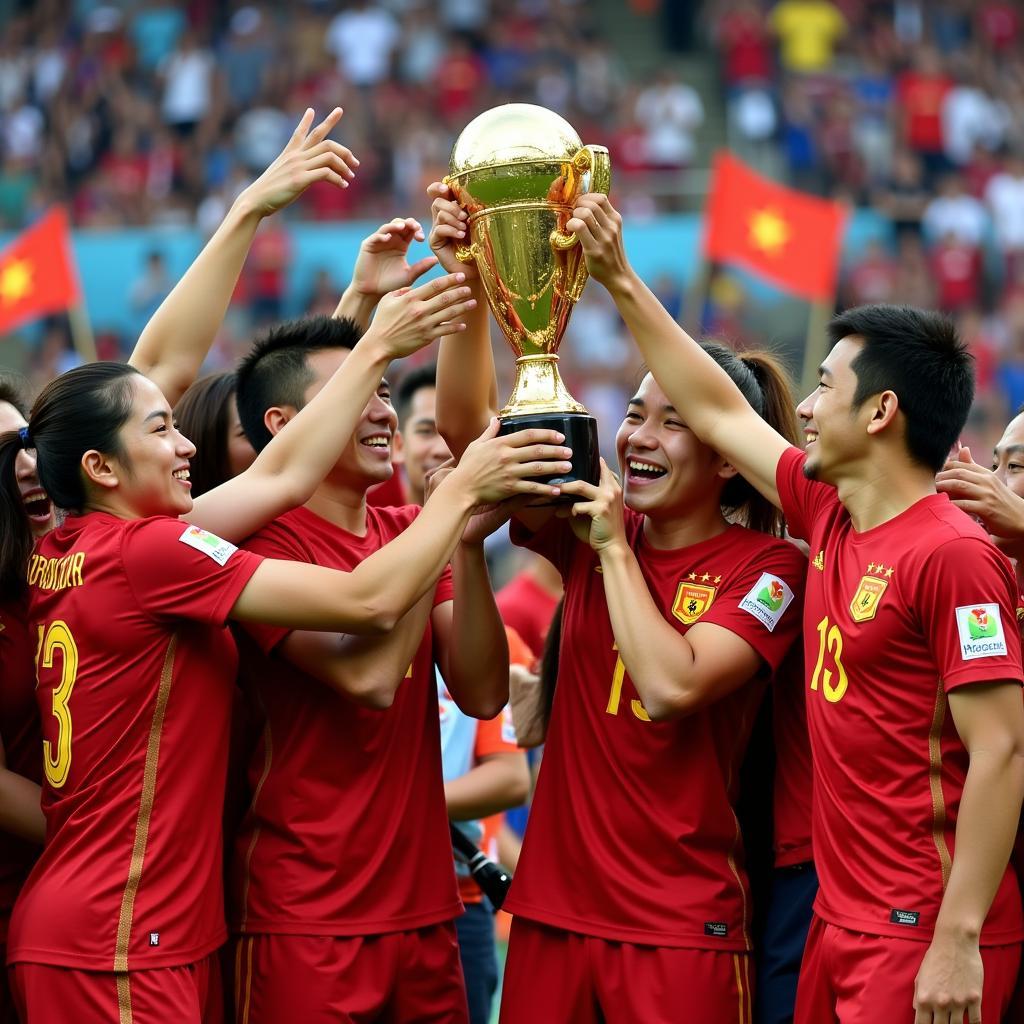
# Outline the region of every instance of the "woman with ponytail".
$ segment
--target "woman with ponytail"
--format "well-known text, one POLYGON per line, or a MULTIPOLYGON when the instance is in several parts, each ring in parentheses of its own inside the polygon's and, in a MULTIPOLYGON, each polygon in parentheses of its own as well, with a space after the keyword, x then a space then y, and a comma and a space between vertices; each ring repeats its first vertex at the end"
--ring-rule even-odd
MULTIPOLYGON (((225 938, 222 906, 220 822, 236 652, 225 625, 228 618, 347 633, 386 631, 437 582, 475 506, 516 494, 551 495, 552 489, 527 480, 538 459, 563 450, 496 436, 496 425, 474 444, 408 530, 348 574, 308 564, 262 559, 201 528, 205 502, 224 502, 215 489, 192 503, 187 468, 195 448, 175 427, 168 403, 156 385, 126 364, 94 363, 67 372, 42 390, 23 428, 0 435, 0 578, 28 593, 28 633, 36 639, 37 701, 42 720, 46 845, 22 890, 11 919, 8 950, 13 992, 23 1021, 198 1021, 214 1018, 220 1004, 212 955, 225 938), (34 450, 41 485, 67 517, 35 544, 17 478, 25 450, 34 450)), ((368 334, 319 396, 376 366, 393 354, 368 334)), ((285 430, 316 407, 315 398, 285 430)))

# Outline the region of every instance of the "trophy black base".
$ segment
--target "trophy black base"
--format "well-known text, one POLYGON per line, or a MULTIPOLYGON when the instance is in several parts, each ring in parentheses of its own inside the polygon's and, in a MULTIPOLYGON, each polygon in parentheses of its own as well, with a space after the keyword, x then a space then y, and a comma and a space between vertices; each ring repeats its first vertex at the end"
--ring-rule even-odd
MULTIPOLYGON (((554 430, 563 434, 565 438, 564 444, 572 449, 571 469, 568 473, 550 476, 530 478, 537 481, 555 486, 579 479, 597 486, 600 479, 600 455, 596 418, 585 413, 551 413, 518 415, 502 418, 498 436, 507 435, 521 430, 534 428, 554 430)), ((575 496, 566 494, 558 497, 531 502, 531 506, 572 504, 581 499, 575 496)))

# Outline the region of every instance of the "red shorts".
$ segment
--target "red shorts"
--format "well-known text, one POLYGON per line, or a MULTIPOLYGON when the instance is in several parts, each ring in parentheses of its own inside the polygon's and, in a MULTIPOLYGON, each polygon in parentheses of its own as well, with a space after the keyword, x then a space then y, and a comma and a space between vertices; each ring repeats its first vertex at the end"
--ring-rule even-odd
MULTIPOLYGON (((814 915, 806 943, 798 984, 794 1024, 877 1024, 882 1021, 898 1024, 913 1024, 916 1015, 913 1007, 915 979, 928 947, 925 942, 891 937, 866 935, 834 926, 814 915)), ((982 1002, 983 1022, 995 1024, 1002 1020, 1010 1002, 1021 956, 1021 944, 982 948, 984 979, 982 1002)))
POLYGON ((676 1024, 683 1022, 722 1022, 748 1024, 752 1018, 752 966, 749 954, 715 950, 645 946, 587 936, 513 917, 503 983, 500 1024, 555 1021, 579 1024, 676 1024))
POLYGON ((235 943, 234 986, 236 1024, 279 1024, 286 1020, 306 1024, 359 1024, 384 1019, 421 1024, 468 1024, 468 1009, 455 927, 451 921, 416 930, 363 937, 298 936, 277 934, 240 936, 235 943))
POLYGON ((14 963, 9 970, 11 987, 20 1019, 27 1024, 49 1024, 60 1021, 73 1021, 77 1024, 168 1024, 222 1024, 223 1012, 219 967, 216 953, 197 962, 179 967, 134 970, 122 973, 93 971, 24 962, 14 963))

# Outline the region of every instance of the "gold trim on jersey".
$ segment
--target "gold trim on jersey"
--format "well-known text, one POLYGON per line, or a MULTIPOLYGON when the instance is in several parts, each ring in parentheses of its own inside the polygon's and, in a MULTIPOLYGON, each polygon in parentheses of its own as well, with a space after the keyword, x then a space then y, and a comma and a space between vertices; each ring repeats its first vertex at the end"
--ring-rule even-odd
MULTIPOLYGON (((256 806, 264 785, 271 771, 273 751, 270 719, 257 686, 256 691, 257 702, 264 715, 263 739, 264 743, 264 763, 263 770, 254 791, 248 813, 254 815, 256 806)), ((256 825, 246 853, 243 872, 243 882, 241 895, 240 930, 244 932, 247 923, 248 897, 251 879, 251 862, 260 833, 260 826, 256 825)))
POLYGON ((249 1024, 249 1017, 252 975, 252 962, 254 938, 250 936, 240 936, 236 945, 235 984, 235 992, 234 1007, 237 1024, 249 1024), (247 947, 244 989, 244 1003, 242 996, 243 987, 242 954, 247 947))
POLYGON ((131 1002, 130 981, 128 972, 119 972, 115 974, 119 1016, 119 1024, 133 1024, 133 1018, 131 1002))
POLYGON ((143 770, 143 783, 128 877, 123 895, 117 931, 113 969, 117 972, 127 972, 135 901, 141 881, 155 795, 162 730, 171 688, 178 636, 175 632, 168 643, 159 683, 143 770))
POLYGON ((749 966, 750 958, 749 954, 734 954, 733 958, 738 997, 738 1018, 739 1024, 752 1024, 752 1003, 749 976, 749 966))
POLYGON ((941 738, 947 702, 941 678, 938 684, 931 729, 929 735, 929 777, 933 814, 933 838, 940 861, 942 874, 942 886, 944 892, 950 877, 952 861, 945 835, 947 817, 942 786, 942 763, 941 738))

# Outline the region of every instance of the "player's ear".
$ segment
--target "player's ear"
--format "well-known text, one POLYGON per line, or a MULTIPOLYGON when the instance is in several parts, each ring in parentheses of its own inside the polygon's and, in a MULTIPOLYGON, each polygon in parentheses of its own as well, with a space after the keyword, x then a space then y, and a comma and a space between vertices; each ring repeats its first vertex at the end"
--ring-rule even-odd
POLYGON ((124 469, 117 460, 94 449, 90 449, 82 455, 81 465, 87 487, 96 487, 111 491, 118 486, 124 473, 124 469))
POLYGON ((404 442, 403 435, 400 429, 395 432, 393 439, 392 456, 392 465, 404 465, 404 442))
POLYGON ((287 405, 285 406, 274 406, 266 410, 264 414, 264 424, 272 436, 276 436, 285 425, 297 414, 297 410, 293 406, 287 405))
POLYGON ((730 463, 724 459, 720 459, 720 464, 716 475, 723 480, 728 480, 738 475, 738 470, 730 463))
POLYGON ((869 400, 870 406, 870 417, 867 424, 867 433, 872 434, 877 434, 884 430, 894 421, 899 410, 898 396, 892 390, 886 390, 869 400))

